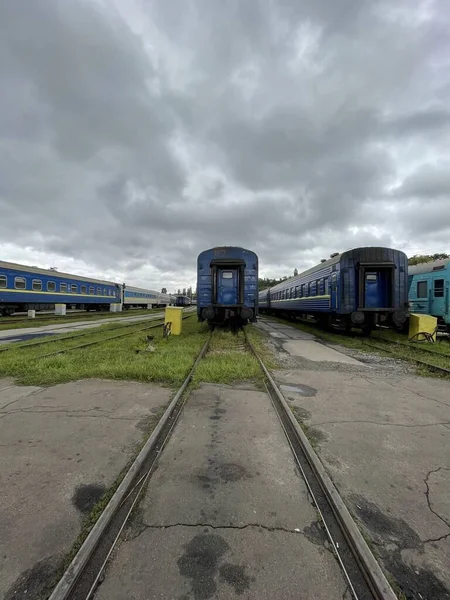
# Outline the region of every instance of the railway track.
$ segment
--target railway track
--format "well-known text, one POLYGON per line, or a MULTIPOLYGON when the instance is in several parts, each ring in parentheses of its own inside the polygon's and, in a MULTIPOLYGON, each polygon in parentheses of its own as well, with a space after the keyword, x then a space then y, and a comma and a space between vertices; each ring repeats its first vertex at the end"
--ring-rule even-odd
POLYGON ((56 321, 60 319, 64 320, 69 319, 92 320, 98 319, 100 321, 104 318, 119 318, 144 315, 150 311, 139 311, 133 311, 124 311, 119 315, 116 313, 111 313, 103 311, 94 311, 96 312, 89 311, 85 312, 71 313, 61 316, 53 314, 43 315, 38 315, 33 319, 23 316, 12 316, 5 319, 0 319, 0 325, 7 324, 36 323, 40 324, 49 321, 56 321), (134 312, 138 314, 133 314, 134 312))
MULTIPOLYGON (((268 396, 275 409, 289 445, 320 518, 321 523, 328 537, 330 547, 341 569, 348 590, 354 600, 395 600, 395 595, 335 488, 328 476, 267 368, 249 339, 245 336, 245 351, 254 354, 262 370, 268 396)), ((134 514, 140 501, 151 482, 151 477, 186 403, 188 386, 199 364, 207 352, 214 333, 210 333, 187 377, 173 398, 152 434, 128 471, 108 504, 52 593, 49 600, 90 600, 105 577, 105 570, 121 538, 123 531, 134 514)))
MULTIPOLYGON (((123 325, 118 324, 119 326, 112 324, 112 326, 101 330, 101 333, 97 328, 93 329, 90 329, 81 333, 70 334, 62 337, 52 337, 37 341, 32 341, 25 343, 20 343, 12 342, 4 346, 0 347, 0 353, 12 350, 26 348, 35 347, 46 344, 55 343, 68 340, 77 339, 87 336, 132 327, 138 326, 142 322, 138 321, 123 325)), ((148 319, 152 321, 161 319, 161 317, 154 316, 148 319)))
MULTIPOLYGON (((56 351, 40 355, 33 358, 38 359, 43 359, 67 353, 73 350, 86 348, 103 343, 133 335, 149 330, 158 328, 164 325, 164 321, 155 324, 147 325, 144 327, 140 327, 131 331, 122 332, 116 335, 106 337, 102 337, 96 340, 61 349, 56 351)), ((89 335, 98 335, 98 331, 92 331, 75 336, 67 336, 63 338, 48 340, 43 340, 38 343, 15 346, 15 348, 26 348, 38 346, 49 343, 54 342, 77 339, 89 335)), ((137 323, 134 323, 123 327, 137 327, 137 323)), ((8 347, 6 348, 1 348, 0 351, 5 351, 12 348, 8 347)), ((184 320, 193 315, 187 315, 182 319, 184 320)), ((103 330, 104 331, 108 331, 111 329, 103 330)), ((115 331, 118 328, 114 328, 115 331)))
MULTIPOLYGON (((413 347, 406 342, 390 340, 386 338, 374 337, 368 339, 355 334, 355 337, 361 340, 364 345, 368 348, 372 348, 375 350, 382 351, 395 356, 403 360, 413 362, 418 365, 425 367, 435 372, 446 376, 450 375, 450 369, 419 358, 411 357, 410 355, 400 354, 399 347, 410 350, 417 350, 424 353, 441 357, 446 356, 450 359, 450 355, 447 355, 437 352, 431 348, 426 347, 418 344, 413 347), (389 348, 389 346, 397 346, 397 348, 389 348), (381 341, 382 344, 373 343, 381 341)), ((306 324, 310 326, 314 324, 309 321, 306 324)), ((285 322, 290 326, 292 326, 292 322, 285 322)), ((339 335, 343 335, 342 333, 336 332, 339 335)), ((259 319, 264 322, 264 319, 259 319)))
POLYGON ((404 342, 397 342, 390 340, 382 339, 383 344, 381 345, 366 341, 363 343, 368 347, 394 355, 403 360, 411 361, 418 365, 426 367, 429 369, 446 376, 450 375, 450 369, 419 358, 399 354, 398 350, 391 347, 393 346, 402 346, 406 347, 410 350, 418 350, 423 352, 441 357, 446 356, 441 353, 436 352, 431 349, 419 346, 414 346, 414 349, 408 344, 404 342))

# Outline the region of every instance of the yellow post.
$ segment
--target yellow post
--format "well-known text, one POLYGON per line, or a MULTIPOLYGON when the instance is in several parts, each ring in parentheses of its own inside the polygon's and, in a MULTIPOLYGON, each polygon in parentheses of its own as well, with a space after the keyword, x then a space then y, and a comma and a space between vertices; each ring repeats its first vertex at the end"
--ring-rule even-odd
POLYGON ((431 338, 435 343, 436 339, 437 318, 429 315, 419 314, 410 314, 409 333, 409 340, 413 338, 417 341, 423 341, 431 338))
POLYGON ((165 324, 171 323, 171 335, 180 335, 182 331, 182 323, 183 307, 166 307, 165 312, 165 324))

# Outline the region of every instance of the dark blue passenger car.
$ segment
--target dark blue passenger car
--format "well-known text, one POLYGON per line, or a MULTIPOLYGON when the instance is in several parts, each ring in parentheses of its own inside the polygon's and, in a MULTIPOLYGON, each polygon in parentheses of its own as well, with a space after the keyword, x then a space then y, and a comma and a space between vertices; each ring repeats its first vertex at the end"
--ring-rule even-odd
POLYGON ((273 313, 282 312, 294 316, 312 316, 325 326, 337 325, 341 330, 347 330, 353 327, 360 328, 365 333, 369 333, 378 322, 401 328, 408 318, 408 271, 407 256, 402 252, 394 249, 375 247, 363 247, 331 255, 330 260, 324 260, 318 265, 269 289, 262 290, 259 294, 259 310, 273 313))
POLYGON ((182 295, 178 295, 176 296, 175 305, 179 307, 183 307, 190 306, 191 304, 191 299, 187 296, 182 295))
POLYGON ((197 313, 200 321, 208 321, 209 325, 225 324, 235 327, 239 327, 247 323, 256 321, 258 310, 258 296, 257 292, 258 280, 258 257, 254 252, 238 247, 218 247, 203 251, 198 257, 197 266, 197 313))

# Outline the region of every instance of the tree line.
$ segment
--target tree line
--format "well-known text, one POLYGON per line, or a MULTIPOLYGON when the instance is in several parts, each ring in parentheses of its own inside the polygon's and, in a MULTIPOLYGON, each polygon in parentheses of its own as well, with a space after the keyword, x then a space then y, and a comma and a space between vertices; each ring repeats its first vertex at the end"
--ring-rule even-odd
POLYGON ((433 261, 450 258, 450 255, 443 253, 436 253, 432 255, 414 255, 408 259, 408 263, 410 266, 433 261))

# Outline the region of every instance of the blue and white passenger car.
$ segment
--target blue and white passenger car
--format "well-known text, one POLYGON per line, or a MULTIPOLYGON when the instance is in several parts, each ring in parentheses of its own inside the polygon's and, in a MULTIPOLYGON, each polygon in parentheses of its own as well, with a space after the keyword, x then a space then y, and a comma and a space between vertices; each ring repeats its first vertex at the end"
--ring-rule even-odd
POLYGON ((219 324, 226 324, 234 328, 256 320, 258 312, 258 257, 254 252, 238 247, 216 247, 203 252, 198 256, 197 265, 197 313, 200 321, 206 321, 212 326, 219 324))
POLYGON ((177 295, 175 301, 175 305, 179 307, 186 307, 191 305, 191 300, 188 296, 182 295, 177 295))
POLYGON ((394 249, 374 247, 364 247, 350 250, 341 254, 335 253, 328 259, 300 274, 259 293, 259 308, 261 312, 280 313, 303 317, 309 315, 314 317, 324 326, 337 326, 345 331, 355 327, 368 334, 377 323, 391 324, 399 328, 403 326, 408 316, 407 277, 407 256, 402 252, 394 249))
POLYGON ((31 309, 44 309, 55 304, 65 304, 77 308, 97 310, 109 310, 112 304, 121 303, 121 290, 118 284, 96 279, 87 278, 51 270, 0 261, 0 315, 6 315, 31 309))
POLYGON ((172 296, 168 294, 163 294, 155 290, 151 290, 130 286, 126 284, 123 284, 123 309, 136 308, 162 308, 171 305, 173 302, 172 296))
POLYGON ((409 290, 408 294, 411 313, 428 314, 437 318, 439 327, 446 329, 450 334, 450 259, 443 259, 411 266, 408 268, 408 286, 409 290))

